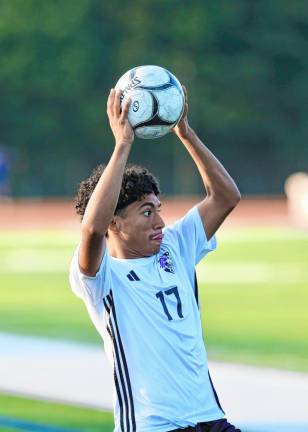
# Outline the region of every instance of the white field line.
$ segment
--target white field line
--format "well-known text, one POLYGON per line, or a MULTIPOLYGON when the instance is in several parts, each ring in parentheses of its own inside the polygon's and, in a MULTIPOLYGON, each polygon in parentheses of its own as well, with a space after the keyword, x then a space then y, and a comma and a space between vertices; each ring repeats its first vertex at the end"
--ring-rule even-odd
POLYGON ((275 284, 308 282, 308 269, 306 265, 297 263, 293 264, 289 263, 287 265, 283 264, 274 264, 260 261, 262 262, 251 262, 247 263, 241 262, 230 262, 218 263, 216 264, 212 262, 208 265, 202 263, 197 266, 197 272, 199 283, 208 283, 217 284, 221 283, 228 284, 267 283, 275 284))
MULTIPOLYGON (((284 283, 300 283, 308 280, 308 267, 302 263, 275 264, 264 261, 246 262, 224 262, 216 263, 212 262, 207 265, 206 261, 197 266, 197 271, 199 282, 232 284, 263 283, 279 284, 284 283)), ((71 255, 67 251, 49 249, 41 250, 34 248, 23 249, 7 251, 0 261, 0 273, 33 273, 56 272, 68 272, 71 259, 71 255)))
POLYGON ((68 272, 69 267, 72 256, 65 251, 48 249, 50 250, 42 250, 34 248, 23 248, 25 249, 9 250, 1 257, 0 264, 0 272, 26 273, 56 272, 68 272))

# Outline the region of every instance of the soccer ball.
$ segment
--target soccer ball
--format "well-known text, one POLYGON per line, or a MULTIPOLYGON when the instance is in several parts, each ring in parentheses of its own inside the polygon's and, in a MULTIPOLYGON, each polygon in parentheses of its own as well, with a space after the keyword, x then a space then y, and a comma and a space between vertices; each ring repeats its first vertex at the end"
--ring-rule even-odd
POLYGON ((126 102, 128 98, 131 98, 131 103, 128 114, 128 119, 137 137, 145 139, 159 138, 168 133, 177 123, 180 119, 184 110, 185 96, 181 85, 177 78, 170 72, 162 67, 150 65, 146 65, 133 68, 124 74, 118 81, 115 88, 122 90, 121 101, 121 106, 126 102))

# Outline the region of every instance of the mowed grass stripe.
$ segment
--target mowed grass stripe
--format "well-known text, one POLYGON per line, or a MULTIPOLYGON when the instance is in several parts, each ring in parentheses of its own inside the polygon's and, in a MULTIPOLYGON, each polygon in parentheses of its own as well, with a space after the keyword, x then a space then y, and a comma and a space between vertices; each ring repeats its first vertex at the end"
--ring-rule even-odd
POLYGON ((76 429, 61 428, 47 425, 31 421, 27 421, 10 417, 0 415, 0 430, 2 430, 2 427, 8 427, 15 430, 31 432, 37 431, 38 432, 81 432, 80 430, 76 429))
MULTIPOLYGON (((293 283, 308 281, 308 268, 306 258, 308 247, 308 240, 302 239, 294 239, 286 244, 283 235, 278 242, 267 242, 266 247, 260 247, 260 243, 254 240, 249 243, 238 240, 237 244, 234 242, 222 241, 222 245, 214 254, 215 260, 210 256, 198 266, 198 273, 201 281, 214 282, 218 283, 223 282, 227 284, 235 282, 240 283, 258 282, 263 283, 267 282, 276 283, 286 282, 293 283)), ((67 272, 75 245, 60 244, 51 246, 45 242, 55 238, 48 235, 45 239, 44 247, 31 244, 27 247, 18 245, 14 247, 0 249, 0 273, 30 273, 53 272, 67 272)), ((42 235, 38 237, 46 237, 42 235)))
MULTIPOLYGON (((308 267, 306 263, 289 263, 287 267, 284 263, 270 263, 266 261, 257 261, 241 262, 235 261, 233 262, 220 262, 207 265, 204 262, 197 266, 197 272, 200 282, 204 282, 232 284, 236 282, 240 284, 255 283, 264 283, 269 282, 273 284, 288 283, 298 283, 308 281, 308 267)), ((18 251, 13 251, 7 252, 0 262, 0 273, 26 273, 61 273, 68 272, 71 260, 71 252, 63 251, 56 251, 44 250, 38 251, 34 249, 23 249, 18 251)))
MULTIPOLYGON (((112 432, 114 424, 112 413, 98 410, 59 404, 50 402, 24 398, 8 395, 0 394, 0 414, 7 416, 20 421, 40 423, 49 427, 74 429, 85 432, 112 432)), ((4 429, 0 428, 1 432, 4 429)))
MULTIPOLYGON (((218 236, 218 249, 207 256, 198 267, 203 325, 209 351, 216 358, 237 360, 308 370, 308 348, 307 344, 308 324, 308 235, 300 236, 297 231, 286 231, 252 230, 250 239, 250 231, 234 232, 227 231, 218 236)), ((68 280, 68 269, 72 254, 78 242, 78 235, 71 233, 42 233, 30 234, 26 232, 12 238, 8 248, 9 236, 0 237, 0 275, 1 281, 0 330, 19 333, 60 338, 68 338, 78 341, 100 343, 100 339, 90 321, 84 305, 70 291, 68 280)))
POLYGON ((51 248, 63 248, 73 247, 78 243, 80 235, 78 232, 72 231, 63 231, 59 230, 55 231, 35 231, 28 230, 24 231, 1 231, 0 238, 0 249, 33 248, 41 248, 45 249, 46 247, 51 248))
POLYGON ((202 283, 223 284, 233 286, 235 283, 245 285, 252 283, 257 284, 261 284, 270 283, 274 285, 279 284, 284 284, 303 283, 308 280, 308 268, 307 264, 301 263, 290 263, 287 268, 285 264, 271 264, 265 261, 259 262, 250 262, 247 263, 243 262, 224 263, 226 262, 217 263, 213 263, 207 266, 202 264, 197 267, 198 280, 202 283))

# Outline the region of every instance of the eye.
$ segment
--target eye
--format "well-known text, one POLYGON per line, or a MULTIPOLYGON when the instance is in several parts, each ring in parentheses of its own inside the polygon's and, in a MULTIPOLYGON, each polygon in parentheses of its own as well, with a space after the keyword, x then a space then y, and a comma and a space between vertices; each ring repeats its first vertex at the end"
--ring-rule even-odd
POLYGON ((143 213, 144 216, 149 217, 152 213, 152 211, 150 210, 148 210, 143 213))

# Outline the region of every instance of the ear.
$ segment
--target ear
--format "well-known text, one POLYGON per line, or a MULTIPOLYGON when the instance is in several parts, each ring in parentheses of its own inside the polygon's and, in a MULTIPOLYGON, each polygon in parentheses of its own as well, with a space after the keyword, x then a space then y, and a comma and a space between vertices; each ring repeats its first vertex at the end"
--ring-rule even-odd
POLYGON ((118 233, 120 230, 119 218, 117 216, 113 216, 113 217, 109 225, 108 229, 111 231, 115 233, 118 233))

